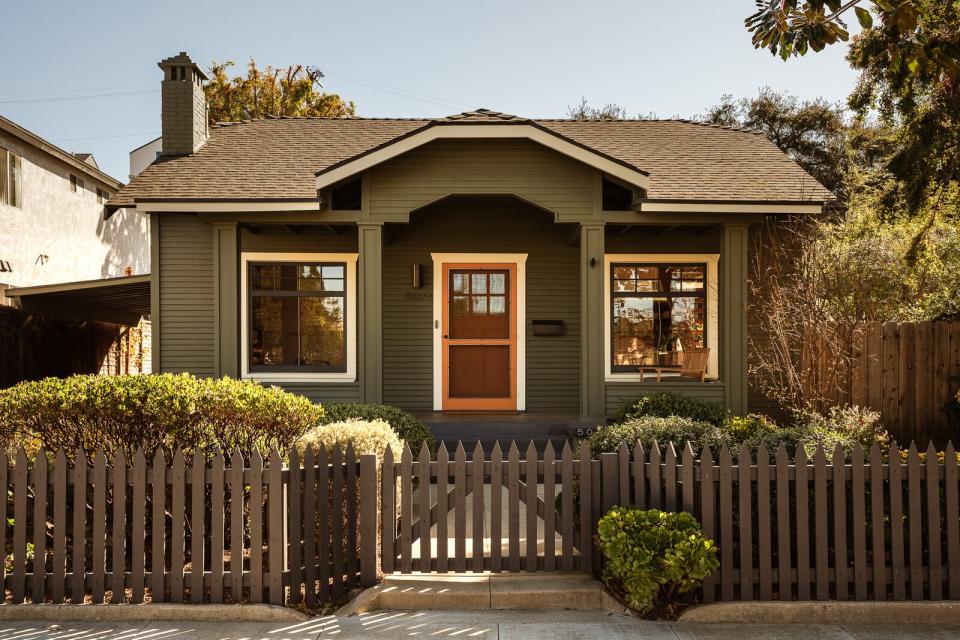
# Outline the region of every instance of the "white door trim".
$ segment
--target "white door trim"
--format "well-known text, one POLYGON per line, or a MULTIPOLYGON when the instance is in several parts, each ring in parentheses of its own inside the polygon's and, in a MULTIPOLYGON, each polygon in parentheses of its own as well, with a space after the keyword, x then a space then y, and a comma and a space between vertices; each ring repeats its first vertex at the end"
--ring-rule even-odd
POLYGON ((517 411, 525 411, 525 348, 526 336, 525 313, 526 300, 525 296, 526 282, 525 264, 528 254, 524 253, 431 253, 433 265, 433 408, 438 411, 443 409, 442 324, 444 305, 442 290, 443 278, 443 265, 453 263, 503 263, 516 265, 517 298, 516 309, 516 347, 517 351, 516 368, 517 411))

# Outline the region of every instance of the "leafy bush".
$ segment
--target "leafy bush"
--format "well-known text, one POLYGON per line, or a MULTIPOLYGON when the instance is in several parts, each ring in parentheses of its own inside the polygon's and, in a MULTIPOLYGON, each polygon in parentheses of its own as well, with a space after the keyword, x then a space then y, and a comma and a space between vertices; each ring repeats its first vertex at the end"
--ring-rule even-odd
POLYGON ((810 433, 812 440, 825 446, 841 443, 848 452, 854 443, 860 443, 865 449, 875 444, 888 447, 892 439, 880 420, 881 416, 878 412, 855 406, 846 406, 842 407, 831 407, 825 415, 811 411, 800 412, 797 416, 797 425, 810 433))
POLYGON ((611 589, 623 596, 628 605, 644 614, 651 612, 673 614, 672 608, 676 597, 700 585, 719 566, 716 544, 704 536, 699 524, 691 514, 685 512, 671 513, 655 510, 614 507, 598 523, 600 547, 607 561, 604 570, 604 580, 611 589))
POLYGON ((728 412, 721 403, 702 400, 674 392, 660 392, 654 394, 646 395, 624 403, 615 418, 615 422, 619 423, 627 421, 637 417, 648 416, 668 417, 675 416, 683 417, 698 421, 708 422, 718 427, 723 426, 727 420, 728 412))
POLYGON ((41 444, 51 451, 63 446, 69 456, 81 449, 90 459, 100 448, 110 459, 120 450, 129 460, 140 447, 148 457, 158 448, 169 450, 179 446, 188 456, 200 451, 209 455, 238 448, 245 453, 257 449, 264 453, 271 447, 286 447, 323 416, 323 408, 300 396, 250 381, 199 378, 189 375, 158 374, 118 376, 81 375, 21 383, 0 392, 0 433, 6 438, 7 446, 24 444, 35 447, 41 444))
POLYGON ((605 452, 617 452, 621 442, 625 442, 632 449, 637 440, 648 447, 655 439, 661 446, 673 441, 679 449, 688 441, 698 455, 707 444, 715 449, 725 444, 730 444, 729 434, 723 429, 711 423, 678 416, 665 417, 651 416, 639 416, 624 422, 600 427, 588 440, 593 457, 605 452))
POLYGON ((385 405, 353 403, 333 403, 324 405, 325 416, 321 424, 325 423, 338 422, 351 419, 369 420, 382 420, 388 423, 400 438, 408 444, 415 455, 420 449, 422 444, 426 443, 431 452, 435 453, 437 444, 433 436, 424 424, 413 415, 396 407, 385 405))
POLYGON ((741 443, 756 438, 762 438, 777 432, 781 428, 772 420, 766 416, 758 414, 749 414, 744 417, 731 415, 727 420, 726 427, 732 442, 737 443, 741 443))
POLYGON ((322 448, 331 453, 338 445, 344 453, 351 443, 357 455, 374 454, 381 458, 388 447, 394 452, 395 459, 399 459, 403 446, 403 442, 387 422, 380 420, 368 420, 351 419, 348 420, 315 426, 305 432, 295 444, 301 459, 307 448, 315 450, 322 448))

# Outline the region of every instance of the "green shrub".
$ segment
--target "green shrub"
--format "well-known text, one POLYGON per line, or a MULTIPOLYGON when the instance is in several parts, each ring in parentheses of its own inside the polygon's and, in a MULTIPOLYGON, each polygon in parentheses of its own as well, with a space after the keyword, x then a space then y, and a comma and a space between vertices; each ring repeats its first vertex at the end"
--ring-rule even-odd
POLYGON ((736 444, 748 441, 755 438, 763 438, 777 432, 780 428, 776 423, 766 416, 758 414, 749 414, 744 417, 731 415, 727 420, 726 425, 726 429, 730 436, 731 441, 736 444))
POLYGON ((882 447, 889 446, 891 438, 882 423, 880 413, 872 410, 855 406, 844 406, 842 407, 831 407, 826 414, 809 411, 797 413, 797 426, 808 432, 813 442, 832 448, 839 442, 848 453, 855 442, 867 449, 876 443, 882 447))
POLYGON ((352 444, 356 455, 375 454, 380 460, 388 447, 393 451, 395 459, 399 459, 403 446, 403 442, 387 422, 380 420, 367 420, 352 419, 344 421, 315 426, 306 431, 296 442, 296 447, 301 458, 308 447, 315 451, 323 447, 330 454, 337 445, 345 453, 348 446, 352 444))
POLYGON ((90 459, 100 448, 110 459, 120 450, 129 460, 140 447, 148 457, 159 447, 168 450, 179 447, 189 456, 199 451, 209 455, 238 448, 245 453, 257 449, 265 455, 270 447, 286 448, 308 428, 323 417, 323 408, 300 396, 250 381, 199 378, 189 375, 158 374, 118 376, 81 375, 28 382, 0 391, 0 431, 9 445, 41 443, 51 452, 62 446, 69 456, 81 449, 90 459))
POLYGON ((711 423, 678 416, 665 417, 651 416, 639 416, 624 422, 600 427, 589 439, 591 454, 595 457, 604 452, 617 452, 621 442, 625 442, 632 449, 637 440, 649 447, 655 439, 662 446, 672 441, 679 450, 688 440, 698 455, 705 446, 709 445, 715 450, 724 444, 730 444, 730 438, 727 432, 711 423))
POLYGON ((700 585, 719 565, 716 546, 712 540, 705 537, 696 519, 687 512, 671 513, 655 510, 614 507, 598 523, 600 546, 606 560, 603 577, 610 588, 623 596, 628 605, 642 613, 664 613, 672 617, 676 597, 700 585))
POLYGON ((666 417, 677 416, 710 423, 721 428, 726 422, 728 412, 721 403, 702 400, 674 392, 660 392, 654 394, 646 395, 624 403, 615 418, 615 423, 624 422, 640 416, 653 416, 666 417))
POLYGON ((423 423, 411 414, 393 406, 386 405, 351 403, 331 403, 324 405, 325 415, 321 424, 342 421, 351 419, 372 420, 382 420, 388 423, 400 438, 408 444, 415 455, 419 452, 422 444, 426 443, 431 452, 435 453, 437 444, 432 434, 423 423))

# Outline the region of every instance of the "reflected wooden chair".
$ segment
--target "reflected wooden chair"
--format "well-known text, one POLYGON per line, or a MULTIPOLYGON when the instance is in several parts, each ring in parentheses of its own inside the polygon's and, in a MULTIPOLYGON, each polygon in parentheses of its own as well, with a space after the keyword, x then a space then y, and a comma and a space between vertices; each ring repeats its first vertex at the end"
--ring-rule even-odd
MULTIPOLYGON (((691 348, 683 350, 680 362, 679 378, 694 379, 700 382, 705 382, 710 350, 709 348, 691 348)), ((678 370, 674 367, 655 367, 645 366, 640 368, 641 375, 650 372, 655 373, 657 382, 662 382, 662 376, 664 372, 673 373, 678 370)))

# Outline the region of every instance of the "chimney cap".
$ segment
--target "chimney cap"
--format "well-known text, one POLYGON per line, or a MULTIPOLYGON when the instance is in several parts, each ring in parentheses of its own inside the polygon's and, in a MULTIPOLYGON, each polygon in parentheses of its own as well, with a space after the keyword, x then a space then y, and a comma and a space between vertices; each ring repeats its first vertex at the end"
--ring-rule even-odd
POLYGON ((195 64, 186 52, 180 52, 178 55, 166 58, 158 63, 158 67, 162 69, 177 66, 190 66, 196 75, 205 81, 209 79, 196 63, 195 64))

